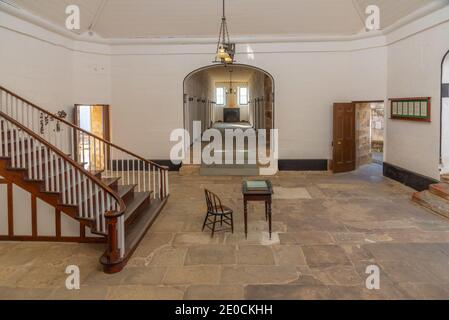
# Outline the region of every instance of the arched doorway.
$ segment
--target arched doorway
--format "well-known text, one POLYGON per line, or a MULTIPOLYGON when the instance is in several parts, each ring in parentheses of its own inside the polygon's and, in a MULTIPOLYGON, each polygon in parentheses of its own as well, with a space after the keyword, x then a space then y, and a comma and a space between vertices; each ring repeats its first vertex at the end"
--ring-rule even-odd
MULTIPOLYGON (((224 132, 227 129, 248 131, 263 132, 265 128, 268 136, 275 125, 274 78, 266 71, 253 66, 241 64, 217 65, 207 66, 194 70, 185 77, 183 84, 183 114, 184 128, 189 134, 187 149, 202 139, 203 133, 208 129, 216 129, 224 132), (200 129, 197 122, 201 122, 200 129)), ((240 170, 243 175, 253 175, 257 170, 252 166, 252 170, 240 170)), ((234 150, 234 152, 249 153, 248 149, 234 150)), ((233 170, 239 166, 232 166, 233 170)), ((228 151, 223 150, 223 154, 228 151)))
POLYGON ((441 175, 449 175, 449 50, 443 58, 441 65, 441 110, 440 117, 440 155, 441 175))

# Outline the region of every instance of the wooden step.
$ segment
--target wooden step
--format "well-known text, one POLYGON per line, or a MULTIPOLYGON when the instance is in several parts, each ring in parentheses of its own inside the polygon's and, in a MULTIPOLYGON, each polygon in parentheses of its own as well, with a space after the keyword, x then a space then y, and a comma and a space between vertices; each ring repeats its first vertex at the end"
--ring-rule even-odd
POLYGON ((449 174, 443 174, 439 177, 441 177, 441 181, 444 182, 448 182, 449 184, 449 174))
POLYGON ((141 211, 133 221, 133 222, 128 225, 125 231, 125 248, 126 256, 120 260, 114 263, 109 262, 105 255, 102 256, 100 260, 106 273, 115 273, 121 271, 138 246, 144 236, 166 204, 168 197, 162 200, 158 199, 152 199, 150 204, 141 210, 141 211))
POLYGON ((90 173, 99 179, 102 179, 102 173, 105 171, 103 170, 91 170, 90 173))
POLYGON ((134 195, 133 199, 128 201, 126 204, 126 210, 124 215, 125 217, 125 223, 126 225, 130 225, 137 217, 142 210, 143 209, 151 203, 151 194, 153 193, 147 192, 135 192, 134 195))
POLYGON ((120 197, 121 198, 122 198, 125 203, 125 205, 127 201, 132 199, 134 194, 134 189, 137 185, 133 184, 135 185, 119 185, 117 189, 117 192, 120 197))
POLYGON ((444 183, 433 184, 429 186, 429 191, 433 194, 437 196, 441 197, 447 200, 449 200, 449 184, 442 182, 444 183))
POLYGON ((114 190, 117 191, 118 187, 118 181, 122 178, 120 177, 110 177, 108 178, 101 178, 102 182, 114 190))
POLYGON ((414 193, 412 199, 414 202, 418 203, 423 206, 435 213, 446 218, 449 218, 449 202, 443 198, 427 190, 426 191, 418 192, 414 193))
POLYGON ((152 199, 151 204, 142 211, 133 222, 127 226, 126 233, 126 252, 133 252, 138 244, 154 221, 158 215, 165 204, 165 202, 158 199, 152 199))

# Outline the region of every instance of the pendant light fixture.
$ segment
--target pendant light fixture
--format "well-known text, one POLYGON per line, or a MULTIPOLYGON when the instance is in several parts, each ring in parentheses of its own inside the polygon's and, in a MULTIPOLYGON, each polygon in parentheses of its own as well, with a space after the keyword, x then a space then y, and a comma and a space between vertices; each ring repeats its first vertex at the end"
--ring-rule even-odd
POLYGON ((219 35, 218 39, 216 55, 214 63, 221 63, 226 65, 234 63, 235 47, 235 43, 231 43, 230 40, 227 24, 225 13, 225 0, 222 0, 223 4, 223 10, 221 23, 219 35))
POLYGON ((229 88, 226 93, 229 95, 236 95, 236 91, 233 88, 232 76, 233 70, 231 69, 229 69, 230 79, 229 84, 229 88))

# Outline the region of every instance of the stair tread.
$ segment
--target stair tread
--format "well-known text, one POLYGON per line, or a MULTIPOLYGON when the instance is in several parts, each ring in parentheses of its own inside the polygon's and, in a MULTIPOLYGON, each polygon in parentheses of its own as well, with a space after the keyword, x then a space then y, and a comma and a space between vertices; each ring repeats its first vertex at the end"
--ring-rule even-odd
POLYGON ((432 188, 439 190, 439 191, 449 195, 449 184, 447 183, 441 182, 443 183, 439 183, 431 185, 431 189, 432 188))
POLYGON ((104 171, 105 170, 89 170, 90 173, 95 176, 102 174, 104 171))
POLYGON ((137 208, 139 208, 142 203, 150 197, 151 193, 149 192, 135 192, 134 196, 126 205, 125 217, 125 221, 134 213, 137 208))
POLYGON ((121 198, 125 196, 125 195, 136 187, 136 185, 134 184, 130 185, 119 185, 117 191, 118 189, 118 194, 121 198))
POLYGON ((166 200, 152 199, 151 204, 140 213, 133 222, 133 223, 129 225, 125 232, 125 249, 128 255, 131 255, 135 248, 136 248, 140 241, 159 214, 165 204, 166 200))
POLYGON ((118 177, 111 177, 109 178, 102 178, 102 182, 108 186, 110 186, 116 182, 117 182, 122 178, 118 177))
POLYGON ((449 201, 432 193, 428 190, 424 190, 426 191, 419 192, 414 194, 413 199, 429 209, 437 213, 446 217, 449 217, 449 201))

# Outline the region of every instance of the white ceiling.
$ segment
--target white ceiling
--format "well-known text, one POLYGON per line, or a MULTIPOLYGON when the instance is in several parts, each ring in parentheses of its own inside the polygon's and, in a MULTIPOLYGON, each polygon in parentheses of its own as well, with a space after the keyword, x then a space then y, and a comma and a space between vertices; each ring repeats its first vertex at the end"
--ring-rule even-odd
MULTIPOLYGON (((65 11, 66 6, 72 4, 80 5, 81 13, 81 33, 90 29, 101 37, 109 39, 142 38, 217 37, 221 13, 221 0, 2 0, 12 3, 32 14, 63 27, 66 18, 65 11)), ((274 36, 321 35, 327 36, 340 35, 354 35, 364 30, 365 8, 373 3, 381 8, 381 23, 383 30, 401 19, 430 4, 449 5, 449 0, 226 0, 228 22, 231 36, 247 36, 270 35, 274 36)))

